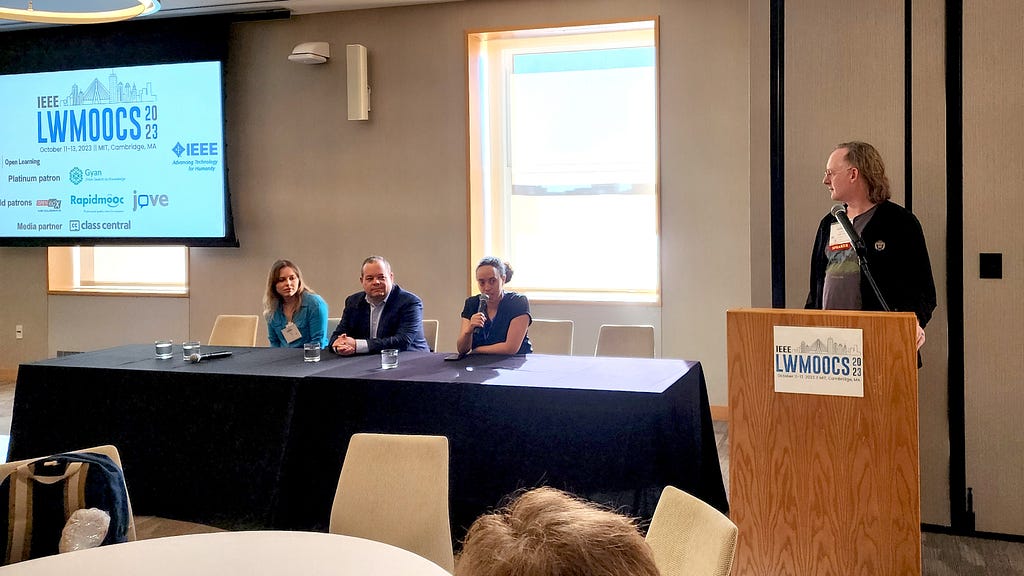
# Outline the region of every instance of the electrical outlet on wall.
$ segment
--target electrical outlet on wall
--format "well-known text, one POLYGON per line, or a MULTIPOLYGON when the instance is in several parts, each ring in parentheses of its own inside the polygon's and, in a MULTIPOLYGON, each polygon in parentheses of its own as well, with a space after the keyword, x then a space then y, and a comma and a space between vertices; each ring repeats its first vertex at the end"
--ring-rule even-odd
POLYGON ((23 337, 23 325, 19 324, 17 326, 16 324, 15 337, 17 339, 22 339, 23 337))

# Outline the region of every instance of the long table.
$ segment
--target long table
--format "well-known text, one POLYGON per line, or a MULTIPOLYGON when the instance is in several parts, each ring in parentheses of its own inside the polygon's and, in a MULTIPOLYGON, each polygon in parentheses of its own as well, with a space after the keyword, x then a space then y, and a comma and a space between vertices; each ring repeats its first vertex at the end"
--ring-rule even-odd
POLYGON ((661 489, 669 483, 698 496, 724 512, 728 510, 701 366, 698 362, 562 356, 472 356, 450 363, 442 353, 402 352, 398 369, 380 370, 378 356, 338 357, 327 353, 319 364, 303 363, 301 349, 231 348, 233 356, 197 364, 152 358, 152 345, 132 345, 21 365, 18 374, 9 458, 20 459, 108 443, 119 447, 134 513, 240 528, 326 529, 337 480, 350 436, 358 432, 437 434, 449 437, 452 533, 458 539, 475 517, 500 503, 502 497, 517 489, 541 485, 555 486, 649 519, 661 489))

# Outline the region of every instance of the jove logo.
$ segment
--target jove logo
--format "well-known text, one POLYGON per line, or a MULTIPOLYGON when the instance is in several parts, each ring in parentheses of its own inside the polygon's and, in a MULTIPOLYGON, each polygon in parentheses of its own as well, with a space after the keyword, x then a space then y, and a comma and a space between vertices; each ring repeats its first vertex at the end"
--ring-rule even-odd
POLYGON ((171 149, 179 159, 183 154, 190 157, 201 156, 215 156, 219 154, 219 144, 216 142, 190 142, 183 145, 179 142, 171 149))
POLYGON ((49 208, 53 210, 60 210, 61 204, 61 200, 52 198, 50 199, 40 199, 36 201, 36 206, 49 208))
POLYGON ((133 212, 148 207, 167 207, 169 204, 169 199, 167 194, 158 194, 150 195, 137 193, 137 191, 133 191, 133 212))

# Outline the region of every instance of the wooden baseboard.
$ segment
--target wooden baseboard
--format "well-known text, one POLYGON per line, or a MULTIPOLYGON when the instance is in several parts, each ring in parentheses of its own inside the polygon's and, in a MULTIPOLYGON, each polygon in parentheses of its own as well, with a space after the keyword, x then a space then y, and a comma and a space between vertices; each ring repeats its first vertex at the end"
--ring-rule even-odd
POLYGON ((716 421, 729 421, 729 406, 721 406, 711 405, 710 408, 712 419, 716 421))

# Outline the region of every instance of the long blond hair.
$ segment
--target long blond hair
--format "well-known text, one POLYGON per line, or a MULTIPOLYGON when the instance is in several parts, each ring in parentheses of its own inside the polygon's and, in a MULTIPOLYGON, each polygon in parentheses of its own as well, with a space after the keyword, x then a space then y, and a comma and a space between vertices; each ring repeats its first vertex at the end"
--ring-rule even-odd
POLYGON ((887 177, 883 160, 877 149, 868 143, 857 141, 838 144, 835 149, 847 149, 845 160, 852 166, 855 167, 868 184, 869 193, 868 198, 874 204, 890 199, 891 193, 889 181, 887 177))
POLYGON ((278 259, 272 266, 268 276, 266 290, 263 299, 263 316, 269 321, 273 314, 283 304, 283 298, 276 291, 276 285, 280 271, 285 267, 289 267, 294 270, 299 282, 299 287, 296 294, 299 299, 300 306, 305 293, 315 293, 304 281, 301 271, 298 266, 291 261, 286 259, 278 259))

